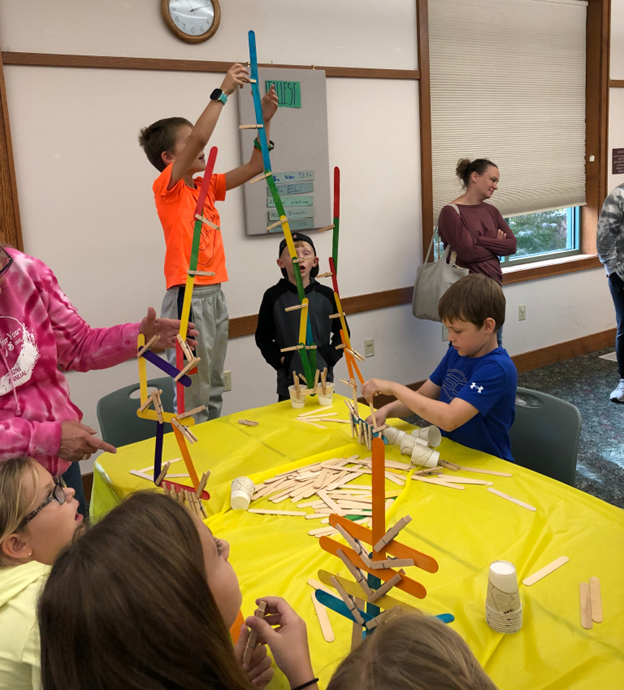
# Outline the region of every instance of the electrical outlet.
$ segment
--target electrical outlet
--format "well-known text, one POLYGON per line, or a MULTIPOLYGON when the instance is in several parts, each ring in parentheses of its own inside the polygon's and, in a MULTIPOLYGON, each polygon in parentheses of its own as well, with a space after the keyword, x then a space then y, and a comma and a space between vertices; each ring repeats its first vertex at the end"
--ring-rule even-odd
POLYGON ((229 371, 224 371, 223 380, 224 378, 224 392, 228 392, 232 390, 232 388, 231 371, 227 370, 229 371))
POLYGON ((524 305, 520 305, 519 307, 518 320, 521 321, 526 320, 526 306, 524 305))
POLYGON ((374 343, 374 339, 368 339, 364 341, 365 351, 365 356, 366 358, 373 357, 375 353, 374 343))

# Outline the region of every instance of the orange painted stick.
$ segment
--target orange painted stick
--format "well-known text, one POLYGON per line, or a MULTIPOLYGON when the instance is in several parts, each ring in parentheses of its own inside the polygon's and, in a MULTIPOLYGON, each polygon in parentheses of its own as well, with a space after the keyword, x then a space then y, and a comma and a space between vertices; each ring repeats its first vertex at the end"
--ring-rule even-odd
MULTIPOLYGON (((338 556, 338 550, 342 550, 352 563, 357 567, 385 581, 392 579, 398 572, 390 568, 386 569, 369 569, 361 558, 352 549, 341 544, 326 536, 321 536, 320 541, 321 548, 332 555, 338 556)), ((426 589, 422 584, 402 575, 401 580, 396 587, 418 598, 425 598, 426 594, 426 589)))
MULTIPOLYGON (((373 544, 377 544, 383 537, 386 531, 385 524, 385 447, 381 438, 377 437, 372 439, 372 528, 373 544)), ((385 548, 378 552, 373 551, 373 561, 385 560, 385 548)))
POLYGON ((186 440, 180 431, 173 425, 173 430, 182 455, 185 463, 186 468, 195 489, 196 491, 199 486, 199 479, 187 447, 186 440))
MULTIPOLYGON (((350 380, 355 380, 355 378, 352 366, 352 358, 350 358, 349 353, 345 352, 345 357, 349 372, 349 376, 350 380)), ((340 329, 340 333, 342 344, 346 346, 344 330, 340 329)))
MULTIPOLYGON (((387 553, 402 559, 413 559, 415 566, 431 573, 437 572, 439 567, 437 562, 434 558, 405 545, 394 540, 385 547, 387 553)), ((333 527, 339 525, 345 529, 350 535, 361 542, 372 545, 374 544, 372 532, 371 530, 336 514, 330 515, 329 524, 333 527)))

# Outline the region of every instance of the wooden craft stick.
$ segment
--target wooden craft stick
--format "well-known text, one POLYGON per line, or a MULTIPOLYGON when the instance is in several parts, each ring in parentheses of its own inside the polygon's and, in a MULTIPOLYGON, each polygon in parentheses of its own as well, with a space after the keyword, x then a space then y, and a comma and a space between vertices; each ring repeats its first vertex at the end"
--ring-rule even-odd
POLYGON ((165 464, 162 468, 160 473, 157 478, 155 482, 156 486, 160 486, 163 479, 165 478, 172 463, 170 461, 165 463, 165 464))
POLYGON ((297 346, 293 346, 281 349, 280 352, 285 352, 294 351, 302 349, 306 346, 300 345, 295 345, 297 346))
POLYGON ((160 336, 159 335, 155 335, 149 340, 147 344, 142 347, 137 353, 137 357, 141 357, 144 353, 152 348, 160 338, 160 336))
MULTIPOLYGON (((199 220, 204 224, 216 230, 220 230, 220 226, 219 226, 215 224, 207 218, 206 217, 199 214, 195 215, 196 220, 199 220)), ((191 273, 193 272, 189 271, 189 275, 193 274, 191 273)), ((211 275, 215 275, 215 273, 211 273, 211 275)))
POLYGON ((283 224, 283 222, 281 219, 277 221, 268 226, 267 226, 266 230, 269 231, 283 224))
POLYGON ((485 470, 456 465, 457 470, 459 470, 471 472, 491 475, 495 476, 508 477, 512 477, 512 474, 488 470, 485 470))
POLYGON ((299 398, 300 396, 300 390, 299 379, 297 375, 296 371, 293 371, 293 377, 295 389, 296 397, 299 398))
POLYGON ((336 313, 329 316, 330 319, 340 318, 345 316, 347 315, 343 312, 339 313, 336 313))
POLYGON ((569 558, 565 556, 562 556, 534 573, 523 580, 522 583, 527 586, 531 586, 553 572, 560 567, 569 562, 569 558))
POLYGON ((239 130, 258 129, 263 129, 265 125, 261 124, 249 124, 247 125, 239 125, 239 130))
MULTIPOLYGON (((323 637, 327 642, 332 642, 336 639, 329 619, 327 609, 316 599, 315 592, 311 592, 313 604, 321 629, 323 637)), ((333 594, 331 591, 329 593, 333 594)))
POLYGON ((325 278, 332 277, 333 274, 330 272, 326 272, 324 273, 319 274, 315 277, 318 279, 321 278, 325 278))
POLYGON ((591 611, 592 621, 596 623, 603 623, 603 611, 601 595, 600 579, 594 576, 595 577, 590 577, 589 583, 591 606, 591 611))
POLYGON ((444 482, 445 481, 435 478, 428 477, 417 475, 412 475, 412 479, 418 481, 425 483, 432 484, 449 488, 463 490, 464 486, 462 485, 444 482))
POLYGON ((381 551, 383 547, 393 540, 406 525, 413 519, 408 515, 399 520, 395 525, 388 530, 384 535, 373 547, 374 551, 377 552, 381 551))
POLYGON ((139 477, 149 481, 153 481, 153 475, 151 476, 139 470, 130 470, 129 472, 131 475, 139 477))
POLYGON ((415 565, 413 559, 386 559, 382 561, 373 561, 370 567, 375 570, 380 569, 386 569, 400 567, 411 567, 415 565))
POLYGON ((186 273, 191 276, 204 276, 209 277, 214 276, 217 274, 215 272, 198 270, 190 270, 186 273))
POLYGON ((269 172, 261 174, 254 178, 250 181, 250 184, 254 184, 268 178, 274 174, 270 170, 269 172))
POLYGON ((309 578, 306 583, 311 586, 314 590, 319 589, 333 596, 334 596, 334 592, 328 587, 314 578, 309 578))
POLYGON ((177 417, 179 420, 182 419, 187 418, 204 410, 206 406, 202 405, 200 406, 192 409, 181 414, 178 414, 177 417))
POLYGON ((402 578, 403 571, 401 571, 394 575, 391 579, 387 581, 371 594, 368 598, 368 603, 373 603, 392 589, 396 585, 402 581, 403 577, 402 578))
POLYGON ((590 588, 589 584, 586 582, 580 582, 580 608, 581 624, 584 629, 593 629, 592 614, 590 588))
POLYGON ((334 224, 330 224, 321 228, 319 228, 317 232, 323 232, 328 231, 332 229, 334 229, 335 225, 334 224))
POLYGON ((259 425, 259 422, 251 420, 243 419, 239 419, 238 422, 239 424, 254 427, 259 425))
POLYGON ((315 481, 313 485, 314 489, 319 489, 323 486, 326 479, 330 471, 329 468, 322 468, 321 472, 315 481))
POLYGON ((254 509, 248 509, 248 511, 246 512, 267 515, 297 516, 305 516, 308 514, 303 511, 286 511, 276 510, 254 509))
POLYGON ((193 485, 195 490, 199 484, 199 479, 186 444, 184 435, 177 426, 182 427, 178 422, 178 426, 171 424, 186 467, 193 485))
POLYGON ((528 510, 533 511, 537 510, 535 507, 520 500, 512 497, 491 487, 487 487, 487 491, 488 491, 498 496, 514 503, 528 510))
POLYGON ((405 485, 406 481, 406 479, 402 477, 401 477, 395 473, 394 473, 387 470, 384 473, 386 478, 396 484, 401 485, 405 485))
MULTIPOLYGON (((256 647, 258 634, 255 630, 250 630, 250 634, 243 655, 243 664, 249 664, 253 651, 256 647)), ((254 615, 258 618, 264 618, 266 610, 266 601, 261 601, 254 615)))
POLYGON ((437 477, 448 483, 457 483, 474 485, 478 485, 493 486, 492 482, 464 477, 445 474, 437 474, 437 477))
POLYGON ((328 428, 327 427, 317 424, 313 422, 310 422, 306 420, 296 420, 294 421, 299 421, 315 427, 317 428, 326 430, 328 428))
POLYGON ((361 571, 354 565, 353 565, 344 552, 340 549, 338 549, 337 554, 366 595, 369 596, 374 591, 369 586, 366 579, 361 571))
POLYGON ((445 460, 440 459, 438 464, 448 469, 450 469, 454 471, 458 471, 459 470, 459 466, 453 463, 451 463, 445 460))
POLYGON ((323 500, 329 508, 339 516, 344 516, 345 512, 328 496, 325 490, 319 489, 318 494, 319 498, 323 500))
POLYGON ((285 312, 289 312, 297 310, 302 309, 302 305, 300 304, 285 308, 285 312))
POLYGON ((356 622, 360 625, 364 625, 364 621, 353 599, 342 586, 334 576, 331 579, 332 584, 349 609, 356 622))
POLYGON ((345 349, 346 347, 347 346, 343 343, 335 346, 335 349, 339 350, 341 349, 345 349))
POLYGON ((306 413, 299 415, 298 420, 310 420, 315 421, 313 420, 327 419, 334 416, 336 416, 339 414, 337 412, 329 413, 319 413, 317 409, 316 411, 306 413))
POLYGON ((316 389, 317 388, 320 375, 320 371, 317 369, 315 373, 314 380, 314 389, 316 389))
POLYGON ((307 533, 311 536, 319 537, 322 536, 332 536, 332 534, 337 534, 337 532, 334 528, 325 526, 324 527, 311 530, 307 533))

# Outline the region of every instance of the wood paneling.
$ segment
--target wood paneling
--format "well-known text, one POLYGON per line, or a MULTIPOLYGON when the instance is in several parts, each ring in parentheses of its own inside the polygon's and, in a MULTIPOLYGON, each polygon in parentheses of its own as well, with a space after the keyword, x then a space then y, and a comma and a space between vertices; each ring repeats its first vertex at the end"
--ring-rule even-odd
POLYGON ((582 221, 581 248, 584 254, 596 254, 596 234, 598 217, 604 200, 607 194, 608 176, 608 118, 609 94, 610 0, 589 0, 587 10, 586 93, 586 196, 587 204, 582 211, 582 221))
MULTIPOLYGON (((20 65, 44 67, 85 68, 139 70, 227 73, 233 62, 151 58, 59 54, 12 52, 3 52, 2 56, 6 65, 20 65)), ((282 64, 259 64, 260 67, 299 69, 323 69, 328 77, 418 80, 420 75, 418 70, 360 68, 282 64)))
POLYGON ((0 59, 0 189, 0 241, 9 244, 22 250, 23 246, 17 189, 14 166, 6 92, 2 60, 0 59))
POLYGON ((417 0, 417 35, 420 77, 419 84, 419 111, 420 133, 421 175, 422 238, 422 254, 424 262, 429 244, 433 235, 433 200, 431 106, 430 76, 429 39, 428 10, 428 0, 417 0))

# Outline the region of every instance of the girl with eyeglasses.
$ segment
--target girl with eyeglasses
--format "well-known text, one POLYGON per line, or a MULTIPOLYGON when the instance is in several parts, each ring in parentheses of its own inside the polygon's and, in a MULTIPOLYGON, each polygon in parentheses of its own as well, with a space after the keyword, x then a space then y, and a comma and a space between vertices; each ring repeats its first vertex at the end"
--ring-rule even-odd
POLYGON ((37 600, 42 586, 50 571, 50 567, 61 550, 69 544, 82 522, 74 489, 64 487, 60 479, 56 479, 36 461, 30 458, 16 458, 0 463, 0 690, 32 690, 40 688, 39 637, 36 616, 37 600))

